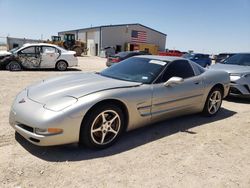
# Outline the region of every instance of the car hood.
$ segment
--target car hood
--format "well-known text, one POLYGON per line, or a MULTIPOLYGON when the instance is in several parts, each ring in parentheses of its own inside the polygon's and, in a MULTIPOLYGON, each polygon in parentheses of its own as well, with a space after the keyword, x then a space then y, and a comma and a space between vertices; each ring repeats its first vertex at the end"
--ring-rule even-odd
POLYGON ((11 53, 7 51, 0 51, 0 57, 3 56, 11 55, 11 53))
POLYGON ((131 87, 139 86, 142 83, 123 81, 102 76, 98 74, 94 73, 77 73, 75 74, 66 74, 66 75, 53 78, 45 80, 37 84, 31 86, 27 88, 28 92, 28 97, 32 100, 43 104, 47 104, 47 102, 51 102, 53 100, 57 100, 58 98, 69 97, 79 98, 99 91, 113 89, 131 87))
POLYGON ((217 63, 217 64, 210 66, 210 69, 218 70, 222 70, 227 72, 230 73, 249 73, 250 71, 250 66, 245 66, 235 65, 231 65, 227 64, 217 63))

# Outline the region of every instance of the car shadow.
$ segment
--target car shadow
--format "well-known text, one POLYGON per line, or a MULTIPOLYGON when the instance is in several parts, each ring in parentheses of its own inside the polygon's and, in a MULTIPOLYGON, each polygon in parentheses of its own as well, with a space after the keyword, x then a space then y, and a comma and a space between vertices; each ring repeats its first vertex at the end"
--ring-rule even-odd
POLYGON ((1 70, 1 71, 16 72, 42 72, 40 71, 45 72, 62 72, 77 71, 82 71, 81 69, 77 68, 67 68, 67 70, 65 71, 59 71, 55 69, 51 68, 45 68, 41 69, 25 69, 18 71, 1 70))
POLYGON ((215 122, 233 116, 237 112, 232 111, 222 108, 219 113, 215 116, 211 117, 205 117, 198 114, 190 115, 168 120, 163 122, 158 123, 131 131, 124 134, 122 136, 118 142, 112 146, 106 149, 100 150, 93 150, 83 147, 79 147, 78 144, 73 144, 58 146, 43 147, 34 145, 29 142, 22 137, 18 134, 16 134, 16 140, 29 152, 33 155, 41 159, 48 161, 54 162, 75 161, 87 160, 114 155, 126 151, 133 149, 140 146, 151 142, 171 135, 179 132, 183 132, 189 134, 199 134, 191 130, 188 130, 194 127, 201 126, 207 123, 215 122))
POLYGON ((34 72, 44 71, 51 72, 61 72, 76 71, 83 71, 81 69, 75 68, 67 68, 67 70, 65 71, 58 71, 58 70, 51 68, 53 69, 46 68, 42 69, 25 69, 21 71, 34 72))
POLYGON ((248 97, 242 97, 232 96, 228 96, 225 100, 229 101, 227 102, 232 102, 244 104, 250 104, 250 97, 246 98, 248 97))

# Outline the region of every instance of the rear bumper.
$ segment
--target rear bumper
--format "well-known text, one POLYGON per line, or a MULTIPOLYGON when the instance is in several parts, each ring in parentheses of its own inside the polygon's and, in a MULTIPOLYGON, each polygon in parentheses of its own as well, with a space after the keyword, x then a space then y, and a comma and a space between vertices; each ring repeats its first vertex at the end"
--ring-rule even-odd
POLYGON ((78 59, 76 57, 74 58, 69 61, 68 60, 68 65, 69 67, 73 67, 78 66, 78 59))

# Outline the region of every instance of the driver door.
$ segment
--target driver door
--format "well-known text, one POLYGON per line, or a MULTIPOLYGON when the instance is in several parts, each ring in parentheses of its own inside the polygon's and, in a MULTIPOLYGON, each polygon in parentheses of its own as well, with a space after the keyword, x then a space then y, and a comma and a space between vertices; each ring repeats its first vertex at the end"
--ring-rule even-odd
POLYGON ((197 110, 198 106, 200 106, 202 100, 204 88, 202 77, 194 73, 193 69, 188 61, 184 60, 178 60, 170 63, 167 67, 164 73, 160 79, 153 86, 152 111, 152 121, 157 120, 156 121, 165 119, 168 117, 176 116, 182 114, 183 114, 197 110), (165 86, 164 83, 172 77, 180 77, 184 79, 183 82, 173 85, 169 86, 165 86))
POLYGON ((59 56, 60 55, 58 50, 55 48, 51 46, 42 46, 41 57, 41 68, 54 68, 56 63, 59 56))

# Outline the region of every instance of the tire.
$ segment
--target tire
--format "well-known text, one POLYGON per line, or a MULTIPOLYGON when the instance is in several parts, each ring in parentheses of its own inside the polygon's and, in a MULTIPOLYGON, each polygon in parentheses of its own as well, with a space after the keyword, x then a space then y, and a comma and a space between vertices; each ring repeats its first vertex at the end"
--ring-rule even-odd
POLYGON ((111 104, 105 104, 103 105, 95 108, 87 114, 86 118, 83 121, 81 126, 79 143, 84 145, 90 148, 97 149, 103 149, 108 147, 114 144, 119 138, 124 129, 124 116, 122 111, 118 106, 111 104))
POLYGON ((22 70, 22 66, 20 65, 21 64, 16 61, 12 61, 9 63, 8 64, 6 67, 7 70, 12 71, 18 71, 22 70))
POLYGON ((60 71, 66 71, 68 67, 68 64, 64 61, 58 61, 56 64, 56 69, 60 71))
POLYGON ((223 94, 222 89, 218 87, 214 87, 209 93, 207 98, 206 101, 203 111, 203 115, 208 116, 213 116, 217 114, 220 109, 222 102, 223 94))

